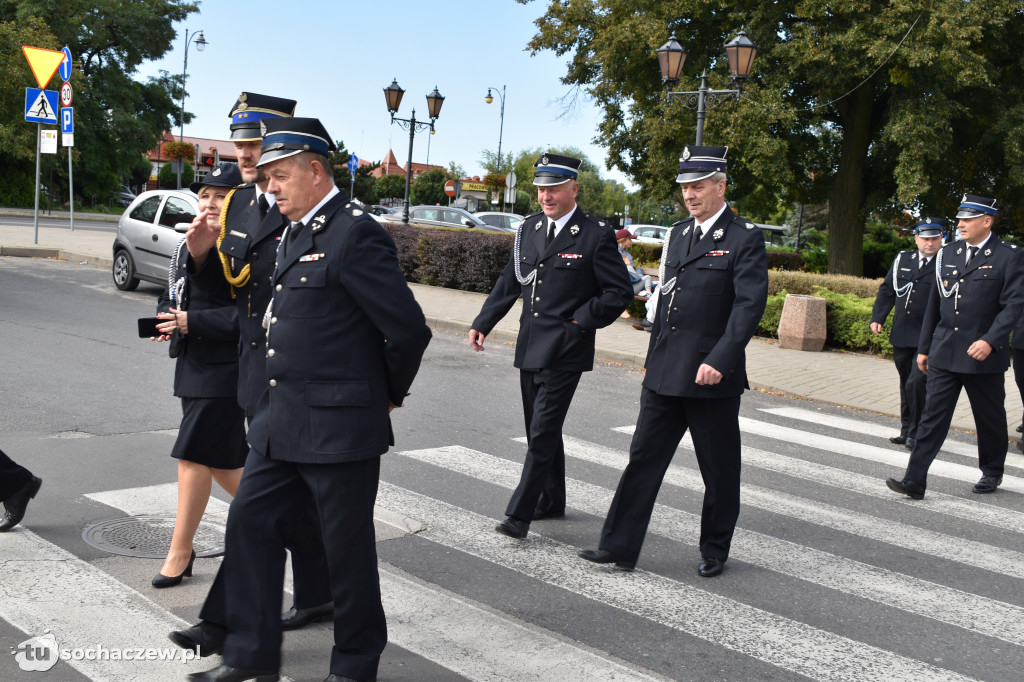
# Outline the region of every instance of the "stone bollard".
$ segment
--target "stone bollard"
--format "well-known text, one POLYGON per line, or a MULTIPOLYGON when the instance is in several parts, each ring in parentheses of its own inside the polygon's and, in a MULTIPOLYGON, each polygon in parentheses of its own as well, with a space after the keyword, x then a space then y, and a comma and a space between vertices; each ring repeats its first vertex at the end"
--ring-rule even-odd
POLYGON ((826 304, 824 298, 804 295, 787 294, 781 315, 778 329, 779 347, 807 351, 819 351, 823 349, 826 337, 826 304))

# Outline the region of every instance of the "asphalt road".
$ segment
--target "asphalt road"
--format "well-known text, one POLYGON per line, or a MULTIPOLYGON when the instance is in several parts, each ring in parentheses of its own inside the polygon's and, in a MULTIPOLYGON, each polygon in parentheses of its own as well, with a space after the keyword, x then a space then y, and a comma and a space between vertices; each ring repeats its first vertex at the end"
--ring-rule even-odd
MULTIPOLYGON (((741 411, 745 451, 743 507, 727 570, 720 578, 702 579, 695 572, 702 485, 686 440, 666 479, 637 570, 631 573, 589 565, 575 558, 576 548, 597 546, 602 520, 624 463, 638 409, 641 373, 605 364, 584 376, 566 424, 570 509, 565 519, 534 522, 528 541, 516 542, 492 531, 517 480, 525 445, 512 346, 490 343, 485 353, 472 353, 461 335, 438 333, 405 406, 394 415, 397 448, 383 458, 378 507, 408 520, 410 531, 377 542, 391 638, 380 667, 380 680, 554 680, 601 679, 758 680, 1019 680, 1024 660, 1024 484, 1021 468, 1010 467, 1002 490, 986 498, 969 493, 978 473, 968 437, 959 435, 936 464, 925 501, 913 504, 888 492, 882 480, 900 472, 908 453, 886 441, 898 426, 889 418, 761 393, 747 393, 741 411)), ((160 561, 116 556, 82 542, 82 530, 95 522, 145 510, 173 513, 174 464, 168 455, 181 412, 171 392, 173 365, 164 346, 135 338, 135 318, 152 315, 159 290, 145 283, 131 294, 115 290, 106 271, 58 261, 0 258, 0 447, 45 480, 20 532, 0 536, 0 644, 11 648, 49 628, 63 646, 165 646, 164 631, 194 619, 216 569, 216 558, 197 561, 195 577, 175 589, 155 591, 148 584, 160 561)), ((172 679, 216 665, 216 658, 182 665, 64 662, 29 679, 172 679)), ((299 681, 326 677, 331 628, 318 625, 286 636, 284 674, 299 681)), ((14 656, 0 656, 0 679, 25 679, 14 656)), ((219 491, 207 512, 222 509, 226 496, 219 491)))
MULTIPOLYGON (((116 220, 97 218, 91 217, 89 213, 75 213, 74 230, 106 231, 112 233, 116 232, 117 226, 116 220)), ((70 228, 70 216, 63 214, 45 215, 41 210, 39 220, 39 227, 70 228)), ((30 215, 15 215, 0 213, 0 224, 12 226, 34 226, 34 216, 30 215)))

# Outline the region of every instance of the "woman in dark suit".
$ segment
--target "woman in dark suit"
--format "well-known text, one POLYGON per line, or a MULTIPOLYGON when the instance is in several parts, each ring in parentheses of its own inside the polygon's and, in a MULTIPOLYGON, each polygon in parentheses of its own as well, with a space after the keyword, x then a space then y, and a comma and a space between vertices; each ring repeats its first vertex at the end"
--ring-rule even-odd
MULTIPOLYGON (((184 577, 191 577, 194 558, 193 539, 209 499, 214 478, 233 497, 238 486, 248 449, 245 438, 244 413, 237 401, 239 324, 229 285, 219 271, 219 258, 208 258, 199 271, 193 271, 183 239, 172 258, 168 286, 158 303, 158 341, 170 340, 170 356, 176 358, 174 394, 182 399, 183 418, 171 456, 178 459, 178 506, 170 550, 160 571, 151 582, 155 588, 177 586, 184 577), (191 286, 193 281, 202 281, 202 286, 191 286)), ((191 232, 204 223, 217 225, 221 207, 228 192, 243 181, 236 165, 224 163, 189 188, 199 196, 199 214, 190 227, 191 232)))

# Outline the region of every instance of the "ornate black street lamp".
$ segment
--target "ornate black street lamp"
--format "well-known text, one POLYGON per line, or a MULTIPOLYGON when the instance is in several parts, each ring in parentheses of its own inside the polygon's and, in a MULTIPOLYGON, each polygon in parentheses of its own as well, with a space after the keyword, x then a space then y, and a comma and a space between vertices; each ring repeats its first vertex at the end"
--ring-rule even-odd
POLYGON ((391 116, 392 125, 396 122, 404 129, 409 130, 409 146, 408 159, 406 167, 406 181, 402 222, 408 225, 409 219, 411 176, 411 171, 414 137, 416 132, 427 129, 434 133, 434 123, 439 115, 444 99, 435 86, 433 92, 426 96, 430 123, 416 121, 414 108, 410 119, 403 119, 395 116, 400 106, 404 91, 397 83, 397 79, 393 79, 392 84, 384 89, 387 108, 391 116))
MULTIPOLYGON (((203 30, 191 33, 191 37, 188 29, 186 29, 186 44, 184 56, 184 60, 182 80, 182 93, 180 111, 180 121, 179 142, 183 142, 184 114, 184 108, 186 95, 187 65, 188 52, 190 45, 194 42, 198 51, 203 51, 208 43, 203 34, 203 30)), ((184 163, 183 159, 179 160, 177 176, 177 189, 181 190, 182 186, 181 180, 184 163)))
MULTIPOLYGON (((714 108, 730 98, 739 99, 743 81, 749 77, 752 64, 758 47, 747 38, 745 31, 741 30, 738 35, 725 45, 732 76, 733 89, 723 90, 710 90, 707 86, 707 71, 702 72, 700 88, 696 91, 668 91, 667 96, 686 96, 684 104, 687 108, 697 107, 696 144, 701 146, 707 106, 714 108)), ((668 41, 657 50, 663 84, 668 88, 674 87, 678 82, 687 53, 673 34, 668 41)))

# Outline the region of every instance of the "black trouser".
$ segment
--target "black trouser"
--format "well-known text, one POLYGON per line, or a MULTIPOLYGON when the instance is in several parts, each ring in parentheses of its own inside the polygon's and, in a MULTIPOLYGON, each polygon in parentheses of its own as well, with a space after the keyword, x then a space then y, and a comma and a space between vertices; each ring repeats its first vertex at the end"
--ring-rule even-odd
POLYGON ((5 501, 28 484, 32 477, 31 471, 19 465, 12 460, 0 449, 0 502, 5 501))
POLYGON ((929 467, 936 457, 948 433, 961 390, 966 389, 974 417, 978 435, 979 467, 985 476, 1002 476, 1008 445, 1004 377, 1003 373, 972 374, 955 372, 929 365, 925 408, 918 430, 918 434, 904 479, 925 485, 929 467))
POLYGON ((600 548, 633 562, 639 555, 662 481, 680 441, 689 428, 705 488, 699 544, 702 557, 727 560, 740 508, 741 445, 738 418, 740 397, 716 398, 691 398, 662 395, 644 387, 641 396, 641 407, 631 445, 629 462, 621 477, 602 531, 600 548))
POLYGON ((527 438, 527 451, 521 479, 508 504, 505 513, 527 522, 531 521, 537 508, 550 512, 563 512, 566 505, 565 480, 565 460, 562 428, 575 391, 581 378, 581 372, 568 372, 543 369, 539 370, 521 370, 521 389, 527 438))
MULTIPOLYGON (((320 524, 313 501, 309 498, 302 512, 302 516, 289 526, 285 546, 291 554, 293 581, 293 604, 296 609, 307 609, 332 601, 328 564, 324 549, 320 524)), ((225 582, 225 571, 223 562, 218 570, 199 615, 201 620, 225 630, 228 622, 228 597, 225 582)), ((245 464, 247 469, 253 456, 251 450, 245 464)), ((234 500, 230 512, 235 513, 234 500)))
POLYGON ((926 397, 926 383, 927 377, 921 372, 916 360, 918 355, 916 347, 899 347, 893 346, 893 357, 900 379, 901 436, 910 439, 916 439, 918 426, 922 416, 926 397))
POLYGON ((312 500, 320 520, 334 604, 334 640, 329 671, 334 674, 355 679, 370 679, 376 675, 380 655, 387 642, 386 622, 380 595, 373 517, 380 467, 379 457, 351 462, 327 464, 296 463, 267 458, 255 451, 251 452, 228 518, 224 577, 228 601, 228 632, 223 654, 224 664, 241 669, 276 670, 280 667, 281 625, 279 609, 285 559, 285 540, 312 500))

